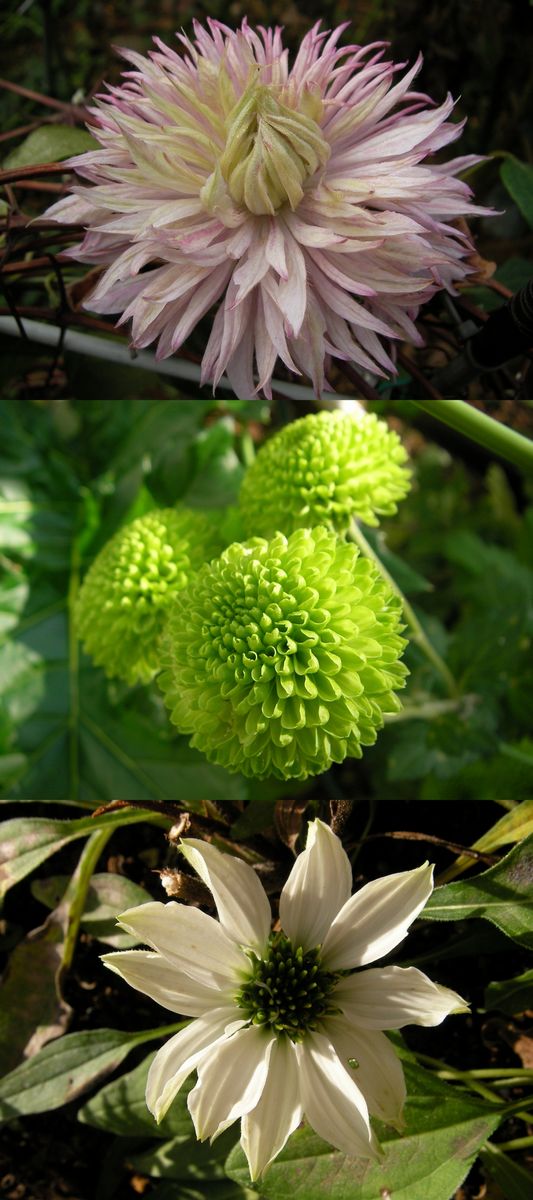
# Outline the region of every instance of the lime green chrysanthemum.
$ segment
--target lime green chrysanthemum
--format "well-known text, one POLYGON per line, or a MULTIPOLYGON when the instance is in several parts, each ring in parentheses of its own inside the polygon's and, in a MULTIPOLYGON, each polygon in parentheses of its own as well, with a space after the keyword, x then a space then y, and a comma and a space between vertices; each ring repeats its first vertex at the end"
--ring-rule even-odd
POLYGON ((379 516, 389 516, 396 512, 398 502, 408 493, 411 474, 406 466, 407 453, 396 433, 374 415, 323 411, 292 422, 284 427, 263 446, 246 474, 241 488, 240 503, 247 534, 270 536, 279 528, 288 533, 297 528, 325 524, 343 533, 354 518, 376 526, 379 516))
POLYGON ((400 602, 369 560, 360 557, 356 546, 342 541, 326 527, 296 531, 288 537, 278 532, 270 542, 258 537, 245 544, 234 543, 218 558, 200 570, 192 585, 176 596, 161 645, 163 672, 159 679, 173 721, 210 760, 249 776, 275 775, 280 778, 306 778, 351 755, 361 757, 361 746, 373 744, 385 713, 401 708, 394 691, 403 686, 407 670, 399 660, 405 644, 400 631, 400 602))
POLYGON ((148 682, 159 668, 158 644, 167 609, 202 564, 220 552, 223 544, 210 518, 204 514, 183 508, 157 510, 135 520, 116 533, 93 562, 81 587, 76 608, 78 632, 87 651, 109 676, 117 676, 129 683, 148 682))

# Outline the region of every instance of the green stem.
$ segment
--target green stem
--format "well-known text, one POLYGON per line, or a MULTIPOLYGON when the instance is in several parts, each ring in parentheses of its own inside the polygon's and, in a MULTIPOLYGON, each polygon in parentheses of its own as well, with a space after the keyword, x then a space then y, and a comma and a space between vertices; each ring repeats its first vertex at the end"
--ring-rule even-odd
POLYGON ((372 560, 382 576, 402 603, 405 618, 411 630, 411 638, 420 648, 441 676, 451 697, 455 699, 458 694, 458 686, 449 669, 428 638, 414 610, 396 582, 373 549, 355 520, 352 520, 349 532, 349 536, 357 545, 364 556, 372 560))
POLYGON ((67 926, 62 955, 61 970, 66 972, 71 965, 80 926, 92 877, 98 861, 114 830, 108 827, 97 831, 90 836, 82 852, 76 869, 68 885, 61 907, 65 905, 68 911, 67 926))
POLYGON ((467 697, 458 697, 454 699, 438 701, 431 700, 421 704, 405 704, 398 713, 385 714, 384 719, 386 724, 415 719, 429 720, 457 710, 462 707, 467 697))
POLYGON ((79 653, 75 614, 75 606, 79 590, 80 574, 80 556, 78 542, 75 538, 72 545, 70 577, 68 592, 68 643, 70 708, 69 719, 69 760, 70 798, 74 800, 78 799, 79 767, 79 749, 78 734, 79 712, 79 653))
MULTIPOLYGON (((478 1081, 478 1070, 470 1071, 451 1067, 440 1060, 419 1052, 415 1052, 417 1060, 433 1068, 438 1077, 457 1081, 462 1083, 471 1090, 478 1093, 492 1103, 502 1106, 502 1098, 495 1092, 484 1084, 478 1081)), ((506 1114, 513 1112, 521 1119, 529 1124, 533 1119, 533 1115, 524 1110, 525 1099, 521 1098, 504 1105, 506 1114)))
POLYGON ((248 468, 252 465, 255 459, 255 444, 247 426, 242 431, 240 438, 240 446, 242 462, 245 467, 248 468))
POLYGON ((527 474, 533 474, 533 442, 465 402, 460 400, 440 400, 413 400, 414 404, 425 412, 520 468, 527 474))
POLYGON ((506 1142, 497 1143, 497 1147, 501 1152, 523 1149, 533 1146, 533 1135, 531 1135, 513 1139, 506 1142))

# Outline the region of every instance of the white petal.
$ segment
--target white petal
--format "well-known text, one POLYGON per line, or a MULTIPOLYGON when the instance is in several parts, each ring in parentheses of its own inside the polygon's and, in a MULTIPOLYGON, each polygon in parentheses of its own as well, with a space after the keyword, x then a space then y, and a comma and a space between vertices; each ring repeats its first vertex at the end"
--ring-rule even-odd
POLYGON ((199 1139, 214 1138, 224 1131, 227 1127, 258 1104, 267 1077, 270 1054, 275 1038, 258 1027, 252 1025, 238 1031, 230 1038, 219 1043, 198 1065, 198 1081, 188 1098, 188 1107, 199 1139))
POLYGON ((303 946, 305 951, 322 943, 331 923, 350 897, 352 882, 352 875, 350 863, 339 839, 326 824, 318 819, 309 824, 306 848, 297 858, 281 893, 279 911, 282 928, 294 944, 303 946))
POLYGON ((365 1097, 370 1113, 382 1120, 397 1126, 401 1124, 402 1111, 406 1096, 406 1089, 402 1065, 392 1045, 384 1033, 372 1030, 360 1031, 352 1027, 350 1022, 341 1016, 328 1017, 324 1025, 340 1060, 365 1097), (348 1060, 356 1060, 358 1066, 351 1068, 348 1060))
POLYGON ((424 906, 433 889, 433 865, 426 863, 414 870, 397 873, 370 882, 348 900, 333 922, 323 944, 321 958, 325 969, 336 970, 360 966, 381 958, 402 941, 410 925, 424 906))
POLYGON ((193 839, 183 839, 180 844, 184 856, 213 894, 221 924, 231 938, 238 943, 262 953, 268 940, 271 924, 271 909, 265 891, 253 869, 241 860, 230 854, 224 854, 204 841, 193 839))
POLYGON ((300 1091, 303 1108, 308 1122, 317 1133, 329 1143, 349 1156, 373 1158, 377 1157, 377 1145, 369 1123, 368 1110, 364 1096, 338 1057, 329 1038, 320 1033, 308 1034, 302 1043, 296 1045, 295 1049, 300 1069, 300 1091))
POLYGON ((102 955, 101 961, 130 985, 151 998, 168 1010, 188 1016, 197 1016, 212 1008, 219 1007, 225 1000, 230 1004, 235 986, 230 984, 225 996, 218 987, 210 987, 195 980, 181 972, 158 954, 147 951, 132 950, 102 955))
POLYGON ((275 1040, 271 1052, 267 1079, 258 1105, 242 1118, 241 1144, 248 1161, 252 1181, 256 1180, 269 1164, 280 1152, 291 1134, 301 1122, 303 1114, 300 1095, 297 1060, 293 1044, 288 1037, 275 1040))
POLYGON ((214 1010, 195 1020, 165 1043, 157 1053, 149 1070, 146 1091, 146 1104, 158 1122, 162 1119, 185 1080, 196 1066, 199 1059, 207 1048, 211 1051, 221 1039, 225 1040, 230 1033, 244 1022, 235 1022, 235 1017, 238 1010, 234 1007, 226 1006, 214 1010))
POLYGON ((350 1021, 366 1030, 398 1029, 410 1023, 426 1026, 437 1026, 451 1013, 468 1011, 468 1005, 457 993, 432 981, 418 969, 391 966, 363 971, 340 981, 334 992, 334 998, 350 1021))
POLYGON ((187 975, 208 986, 226 986, 231 981, 235 982, 236 972, 249 969, 249 961, 244 953, 225 932, 217 921, 200 910, 171 901, 165 904, 160 902, 149 902, 128 910, 120 915, 119 920, 121 925, 160 953, 171 964, 187 975))

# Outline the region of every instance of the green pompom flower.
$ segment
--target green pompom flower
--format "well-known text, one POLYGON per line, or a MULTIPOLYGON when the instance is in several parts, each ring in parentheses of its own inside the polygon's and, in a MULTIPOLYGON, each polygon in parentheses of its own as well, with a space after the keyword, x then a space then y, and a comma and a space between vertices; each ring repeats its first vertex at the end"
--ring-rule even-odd
POLYGON ((406 643, 400 635, 401 603, 370 561, 359 556, 359 550, 324 527, 297 530, 288 537, 279 533, 270 541, 258 538, 228 547, 221 556, 199 571, 192 584, 175 598, 161 645, 163 672, 159 679, 172 720, 210 760, 246 775, 304 779, 349 756, 361 757, 361 746, 374 744, 385 713, 397 711, 401 705, 393 692, 404 685, 407 670, 399 660, 406 643))
POLYGON ((272 536, 279 528, 288 534, 297 528, 324 524, 345 533, 353 518, 378 526, 378 516, 390 516, 397 511, 397 502, 407 494, 410 484, 410 471, 406 468, 407 454, 397 434, 373 414, 323 411, 289 423, 264 444, 244 478, 240 496, 240 504, 247 535, 272 536))
POLYGON ((130 685, 149 682, 159 668, 158 644, 167 610, 201 564, 219 553, 223 544, 208 515, 183 508, 155 510, 135 520, 117 532, 94 560, 82 584, 76 607, 78 634, 96 664, 103 667, 107 675, 119 677, 130 685))

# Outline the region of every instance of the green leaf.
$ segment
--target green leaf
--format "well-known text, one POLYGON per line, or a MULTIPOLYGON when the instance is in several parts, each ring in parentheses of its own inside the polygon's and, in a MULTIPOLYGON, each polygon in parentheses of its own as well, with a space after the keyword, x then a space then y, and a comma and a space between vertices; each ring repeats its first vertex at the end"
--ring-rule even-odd
MULTIPOLYGON (((377 1200, 390 1194, 392 1200, 449 1200, 464 1178, 479 1148, 499 1123, 500 1115, 485 1104, 446 1084, 418 1066, 404 1060, 408 1097, 405 1112, 406 1125, 403 1135, 380 1126, 380 1137, 385 1154, 377 1165, 363 1159, 351 1159, 329 1146, 307 1127, 297 1131, 261 1181, 261 1195, 268 1200, 323 1200, 324 1195, 334 1200, 377 1200)), ((249 1183, 248 1169, 242 1151, 235 1149, 226 1164, 227 1174, 241 1184, 249 1183)))
POLYGON ((512 850, 496 865, 472 880, 453 883, 435 889, 421 915, 424 920, 452 921, 480 917, 490 921, 507 936, 533 950, 533 833, 512 850))
POLYGON ((219 1181, 227 1181, 224 1166, 224 1161, 235 1142, 237 1134, 235 1128, 229 1128, 212 1145, 191 1140, 185 1141, 179 1136, 166 1141, 143 1153, 131 1158, 132 1165, 141 1173, 157 1178, 166 1178, 186 1183, 200 1181, 212 1182, 219 1181))
POLYGON ((532 229, 533 227, 533 166, 522 162, 513 156, 509 155, 505 159, 500 168, 500 176, 504 185, 532 229))
POLYGON ((23 1063, 0 1081, 0 1121, 5 1121, 24 1115, 56 1109, 78 1097, 118 1067, 133 1047, 161 1037, 170 1032, 176 1032, 181 1026, 177 1024, 163 1029, 129 1033, 108 1029, 91 1030, 69 1034, 48 1044, 36 1055, 23 1063))
POLYGON ((511 1016, 533 1008, 533 968, 514 978, 490 983, 485 990, 484 997, 484 1005, 486 1009, 497 1009, 511 1016))
POLYGON ((194 1128, 187 1107, 187 1096, 192 1083, 184 1084, 161 1123, 157 1124, 147 1108, 145 1096, 148 1072, 154 1057, 153 1052, 131 1071, 108 1084, 87 1102, 78 1113, 78 1118, 81 1122, 123 1137, 148 1137, 166 1140, 173 1137, 179 1138, 182 1142, 195 1137, 194 1128))
POLYGON ((484 1168, 501 1189, 503 1197, 507 1200, 531 1200, 531 1173, 515 1162, 493 1143, 489 1142, 480 1152, 481 1159, 484 1168))
MULTIPOLYGON (((147 892, 126 877, 111 873, 93 874, 87 894, 84 911, 80 923, 84 930, 97 939, 117 949, 127 949, 140 944, 137 939, 117 928, 117 914, 152 899, 147 892)), ((38 879, 31 884, 31 891, 35 898, 50 908, 55 908, 59 903, 69 882, 69 876, 55 876, 44 880, 38 879)))
POLYGON ((0 845, 0 897, 4 896, 11 887, 23 879, 54 853, 73 840, 90 835, 98 829, 117 828, 143 821, 159 824, 164 828, 169 826, 169 818, 147 810, 138 809, 131 811, 120 811, 103 814, 97 817, 85 817, 73 820, 53 820, 46 818, 15 818, 3 824, 0 845))
POLYGON ((45 162, 56 162, 84 152, 98 148, 98 143, 86 130, 76 127, 53 124, 49 124, 32 131, 4 160, 2 167, 12 169, 45 162))

